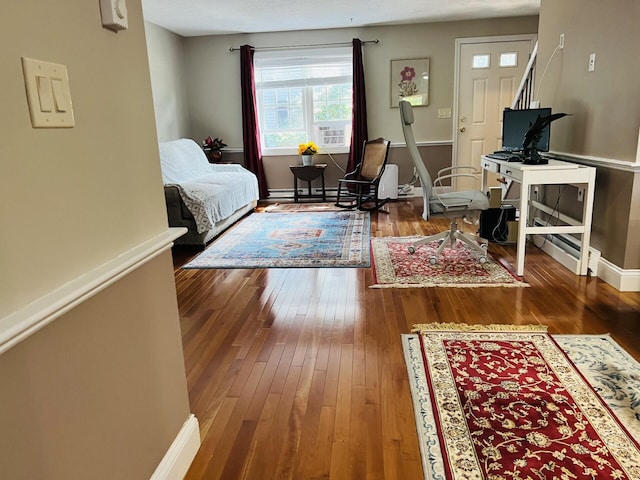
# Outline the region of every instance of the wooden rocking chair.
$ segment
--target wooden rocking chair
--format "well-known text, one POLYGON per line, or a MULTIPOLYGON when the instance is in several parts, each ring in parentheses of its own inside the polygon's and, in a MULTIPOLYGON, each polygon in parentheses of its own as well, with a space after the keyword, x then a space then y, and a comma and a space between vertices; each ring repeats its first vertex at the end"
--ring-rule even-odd
POLYGON ((390 198, 378 199, 379 184, 387 162, 390 141, 379 138, 374 140, 365 141, 361 161, 352 172, 347 173, 338 183, 337 199, 335 205, 344 208, 356 208, 369 211, 380 209, 390 198))

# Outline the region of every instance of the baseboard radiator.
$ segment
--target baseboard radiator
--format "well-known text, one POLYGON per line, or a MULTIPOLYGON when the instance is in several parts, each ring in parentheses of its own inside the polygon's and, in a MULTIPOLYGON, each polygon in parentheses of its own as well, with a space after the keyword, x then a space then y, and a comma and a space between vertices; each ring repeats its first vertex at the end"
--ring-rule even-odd
MULTIPOLYGON (((579 240, 569 235, 563 234, 536 234, 532 236, 535 245, 542 249, 542 250, 575 274, 579 274, 579 259, 581 247, 579 240)), ((588 254, 588 272, 590 276, 598 277, 598 264, 601 256, 601 252, 590 246, 588 254)), ((534 218, 534 226, 547 226, 546 222, 539 218, 534 218)))
MULTIPOLYGON (((287 200, 287 199, 294 200, 294 188, 281 188, 283 189, 269 188, 269 199, 278 199, 287 200)), ((330 199, 335 200, 337 196, 337 187, 328 187, 324 189, 328 200, 330 199)), ((312 187, 311 191, 313 195, 321 195, 322 191, 321 187, 312 187)), ((298 188, 298 195, 306 195, 309 193, 306 187, 302 188, 298 188)))
MULTIPOLYGON (((280 200, 294 199, 294 188, 285 188, 281 189, 269 188, 269 199, 274 200, 282 199, 280 200)), ((408 189, 399 189, 398 197, 407 198, 415 196, 421 196, 421 190, 411 187, 408 189), (417 194, 419 190, 420 195, 417 194)), ((326 187, 325 189, 327 200, 335 200, 337 197, 337 187, 326 187)), ((311 191, 313 195, 321 195, 322 191, 321 187, 312 187, 311 191)), ((309 190, 305 187, 303 188, 298 188, 299 195, 307 195, 309 190)))

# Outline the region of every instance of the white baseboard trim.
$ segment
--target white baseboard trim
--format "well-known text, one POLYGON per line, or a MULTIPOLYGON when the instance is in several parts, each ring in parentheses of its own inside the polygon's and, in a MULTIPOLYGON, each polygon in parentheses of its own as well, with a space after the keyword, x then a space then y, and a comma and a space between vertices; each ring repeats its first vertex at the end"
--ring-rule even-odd
POLYGON ((195 416, 191 414, 176 437, 152 476, 150 480, 182 480, 186 474, 200 446, 199 422, 195 416))
POLYGON ((636 292, 640 291, 640 269, 635 269, 625 270, 610 262, 605 259, 601 258, 599 262, 599 271, 598 276, 602 279, 621 292, 636 292))
MULTIPOLYGON (((640 269, 625 270, 605 259, 598 254, 590 256, 589 263, 589 268, 593 277, 597 276, 621 292, 635 292, 640 291, 640 269)), ((553 258, 575 274, 579 274, 579 266, 576 258, 554 244, 550 241, 545 242, 543 236, 539 235, 533 235, 534 245, 542 245, 541 249, 553 258)))

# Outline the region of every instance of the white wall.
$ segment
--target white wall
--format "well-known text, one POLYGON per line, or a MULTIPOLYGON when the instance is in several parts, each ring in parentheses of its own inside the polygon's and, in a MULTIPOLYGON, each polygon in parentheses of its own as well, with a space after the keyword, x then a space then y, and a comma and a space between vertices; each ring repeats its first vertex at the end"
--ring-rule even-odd
POLYGON ((190 133, 190 123, 185 76, 184 53, 184 46, 182 37, 149 22, 145 22, 148 53, 158 140, 165 141, 188 137, 190 133))
POLYGON ((0 209, 0 374, 0 477, 10 479, 149 479, 188 418, 189 408, 171 255, 167 249, 145 263, 123 270, 124 257, 168 233, 160 168, 142 15, 141 0, 128 0, 129 29, 118 33, 102 28, 99 2, 28 0, 2 2, 0 18, 0 46, 2 115, 0 119, 0 178, 2 182, 0 209), (31 126, 21 64, 23 56, 67 65, 76 126, 64 129, 36 129, 31 126), (121 268, 98 284, 88 299, 86 289, 102 266, 115 264, 121 268), (40 328, 18 343, 6 342, 25 326, 40 328))
POLYGON ((390 108, 390 61, 394 59, 430 57, 430 106, 415 109, 416 124, 423 127, 415 132, 417 141, 452 141, 452 119, 442 120, 437 118, 438 108, 453 108, 454 52, 455 38, 537 32, 537 17, 520 17, 518 18, 390 26, 382 26, 346 29, 256 34, 193 37, 185 39, 187 81, 193 138, 200 139, 210 135, 224 138, 230 147, 240 148, 242 144, 239 52, 229 52, 229 48, 247 44, 258 47, 280 45, 350 42, 355 37, 365 40, 380 39, 380 44, 364 46, 364 57, 370 138, 382 136, 396 142, 403 142, 403 138, 397 108, 390 108))
MULTIPOLYGON (((608 261, 623 269, 636 270, 640 268, 640 251, 636 242, 640 231, 640 166, 637 162, 638 134, 640 127, 640 57, 638 46, 640 35, 637 25, 640 18, 640 3, 636 0, 618 0, 607 2, 596 0, 543 0, 541 4, 537 79, 540 89, 540 99, 543 105, 553 105, 554 111, 571 113, 571 116, 553 123, 551 149, 579 162, 586 162, 597 167, 594 211, 591 242, 608 261), (594 73, 587 70, 590 53, 596 53, 596 67, 594 73), (565 34, 564 49, 554 52, 561 33, 565 34), (541 76, 548 63, 545 79, 540 83, 541 76)), ((578 212, 582 210, 582 204, 575 201, 574 190, 569 189, 562 199, 560 210, 564 212, 571 207, 578 212)))
POLYGON ((640 41, 640 31, 637 27, 640 20, 640 2, 633 0, 617 0, 610 2, 595 0, 566 0, 562 2, 542 1, 540 20, 540 50, 538 74, 539 80, 544 69, 548 65, 544 80, 539 84, 540 98, 545 104, 553 105, 555 111, 571 113, 573 117, 555 122, 553 126, 552 147, 556 151, 630 162, 636 161, 640 123, 640 56, 638 48, 640 41), (595 71, 588 72, 589 55, 596 53, 595 71), (565 38, 564 48, 553 53, 562 32, 565 38))
POLYGON ((189 409, 183 356, 177 311, 171 254, 166 252, 21 342, 0 356, 0 426, 0 478, 16 480, 123 479, 148 479, 157 468, 189 415, 189 409))
POLYGON ((132 28, 118 34, 102 28, 99 5, 93 2, 29 0, 25 2, 3 2, 0 20, 0 61, 3 66, 2 93, 4 114, 0 118, 2 137, 0 144, 0 176, 3 180, 2 194, 8 201, 0 202, 1 236, 0 318, 161 232, 168 227, 159 164, 143 24, 135 1, 131 11, 132 28), (21 64, 23 56, 67 65, 76 126, 68 129, 36 129, 31 126, 21 64))

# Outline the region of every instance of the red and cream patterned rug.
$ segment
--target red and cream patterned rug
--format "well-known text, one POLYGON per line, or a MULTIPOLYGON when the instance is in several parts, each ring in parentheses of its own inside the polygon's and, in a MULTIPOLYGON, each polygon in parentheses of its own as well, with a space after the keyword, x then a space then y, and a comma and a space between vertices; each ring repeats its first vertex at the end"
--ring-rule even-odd
POLYGON ((439 245, 435 242, 418 247, 413 255, 409 253, 408 246, 421 237, 373 237, 371 241, 372 262, 374 270, 374 284, 371 288, 447 287, 525 287, 530 286, 519 280, 497 261, 492 261, 482 264, 478 261, 477 255, 461 242, 457 243, 456 248, 445 248, 441 254, 436 265, 430 265, 429 260, 439 245))
POLYGON ((621 422, 543 326, 427 324, 415 326, 417 350, 405 348, 423 460, 425 478, 511 480, 554 478, 571 480, 605 478, 610 479, 640 479, 640 446, 621 422))

